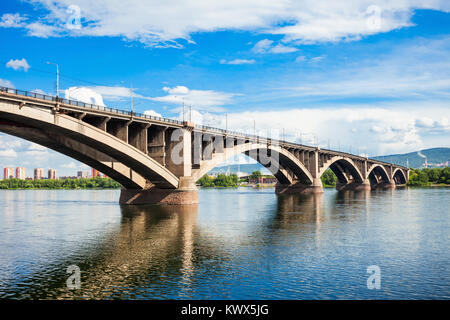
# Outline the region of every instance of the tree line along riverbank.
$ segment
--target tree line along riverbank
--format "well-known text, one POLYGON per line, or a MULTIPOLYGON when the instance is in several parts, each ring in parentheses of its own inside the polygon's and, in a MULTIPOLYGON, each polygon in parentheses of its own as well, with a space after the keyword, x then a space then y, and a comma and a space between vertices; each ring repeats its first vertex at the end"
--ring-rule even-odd
POLYGON ((117 189, 122 187, 119 183, 110 178, 98 177, 92 178, 84 178, 62 179, 46 179, 34 180, 6 179, 0 181, 0 189, 70 189, 117 189))
MULTIPOLYGON (((71 189, 118 189, 122 187, 119 183, 110 178, 98 177, 93 178, 53 179, 32 180, 8 179, 0 180, 0 189, 71 189)), ((429 186, 450 186, 450 167, 445 168, 421 169, 411 169, 409 180, 407 185, 420 187, 429 186)), ((235 174, 228 175, 220 174, 215 177, 206 175, 197 181, 197 184, 202 187, 235 188, 239 186, 247 186, 250 180, 262 177, 271 177, 266 175, 262 175, 260 171, 255 171, 246 179, 241 179, 235 174)), ((324 187, 328 188, 332 188, 336 186, 337 178, 331 170, 326 170, 321 179, 324 187)), ((260 187, 265 186, 261 183, 260 187)))
MULTIPOLYGON (((408 186, 417 186, 421 187, 432 186, 450 186, 450 167, 446 167, 444 168, 437 168, 411 169, 409 180, 407 183, 408 186)), ((255 171, 246 179, 239 179, 237 175, 233 174, 230 175, 220 174, 215 177, 207 175, 205 175, 197 181, 197 184, 202 187, 237 187, 240 185, 247 185, 249 181, 263 176, 260 171, 255 171)), ((332 188, 336 187, 337 179, 336 175, 334 174, 332 170, 328 169, 324 173, 321 178, 324 188, 332 188)))
POLYGON ((407 184, 409 186, 423 186, 450 185, 450 167, 443 168, 438 168, 410 169, 409 180, 407 184))

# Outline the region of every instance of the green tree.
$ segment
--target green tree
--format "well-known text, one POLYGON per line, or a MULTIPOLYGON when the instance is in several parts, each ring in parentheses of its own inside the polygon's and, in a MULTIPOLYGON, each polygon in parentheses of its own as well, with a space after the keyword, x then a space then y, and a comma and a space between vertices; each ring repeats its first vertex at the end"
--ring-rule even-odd
POLYGON ((410 175, 409 182, 408 180, 408 185, 413 186, 424 186, 428 184, 428 178, 427 171, 425 170, 414 169, 416 170, 411 170, 410 175))
POLYGON ((262 175, 260 171, 258 170, 255 171, 254 170, 250 176, 250 179, 257 179, 261 177, 262 177, 262 175))
POLYGON ((441 183, 450 184, 450 167, 445 167, 441 172, 439 179, 439 183, 441 183))
POLYGON ((442 172, 442 169, 438 168, 434 168, 428 171, 427 172, 428 177, 428 181, 435 183, 438 183, 440 176, 442 172))
POLYGON ((214 185, 214 179, 208 175, 206 174, 196 182, 199 184, 203 187, 213 187, 214 185))
POLYGON ((327 169, 323 174, 321 177, 321 180, 325 188, 326 187, 334 187, 336 186, 337 178, 333 171, 331 169, 327 169))

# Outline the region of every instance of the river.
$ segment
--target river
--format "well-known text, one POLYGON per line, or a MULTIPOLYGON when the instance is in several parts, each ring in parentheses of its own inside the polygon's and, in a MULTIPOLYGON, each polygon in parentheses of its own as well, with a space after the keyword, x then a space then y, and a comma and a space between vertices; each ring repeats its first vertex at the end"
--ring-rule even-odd
POLYGON ((450 293, 450 188, 403 189, 366 192, 338 192, 329 188, 320 196, 276 196, 272 189, 239 188, 235 189, 205 189, 199 191, 200 204, 196 206, 119 206, 119 190, 0 190, 0 298, 21 299, 278 299, 450 299, 450 293), (66 285, 69 265, 77 265, 81 272, 80 289, 70 290, 66 285), (379 267, 379 289, 368 289, 368 266, 379 267))

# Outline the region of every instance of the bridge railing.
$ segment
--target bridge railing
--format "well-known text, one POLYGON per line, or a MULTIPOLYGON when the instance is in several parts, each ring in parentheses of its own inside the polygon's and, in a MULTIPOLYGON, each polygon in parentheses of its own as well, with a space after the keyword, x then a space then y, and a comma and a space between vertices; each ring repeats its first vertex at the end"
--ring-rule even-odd
POLYGON ((5 87, 0 87, 0 92, 10 93, 23 96, 39 99, 47 101, 58 102, 64 104, 85 108, 123 115, 127 115, 165 122, 168 123, 172 123, 182 125, 183 123, 182 121, 166 118, 149 115, 143 113, 139 113, 122 110, 93 104, 85 103, 80 101, 74 100, 42 94, 37 92, 33 92, 5 87))
POLYGON ((227 130, 214 127, 207 126, 203 125, 197 125, 196 123, 195 127, 198 129, 210 131, 219 133, 223 134, 234 135, 238 136, 247 137, 258 138, 268 140, 272 140, 272 139, 252 134, 240 132, 238 131, 227 130))

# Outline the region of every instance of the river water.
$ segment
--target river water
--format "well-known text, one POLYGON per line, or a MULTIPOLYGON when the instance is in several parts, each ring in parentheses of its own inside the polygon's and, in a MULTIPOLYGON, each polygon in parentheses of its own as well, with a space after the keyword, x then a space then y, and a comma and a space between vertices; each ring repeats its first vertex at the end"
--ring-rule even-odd
POLYGON ((119 191, 42 190, 0 191, 0 298, 29 299, 70 299, 74 298, 115 299, 426 299, 450 299, 450 188, 409 189, 369 192, 339 192, 330 189, 317 196, 276 196, 272 189, 241 188, 236 190, 199 190, 200 205, 196 206, 122 206, 118 205, 119 191), (80 289, 68 290, 66 283, 72 273, 67 273, 67 267, 77 265, 81 271, 80 289), (379 267, 379 289, 368 289, 367 280, 372 275, 366 271, 369 266, 379 267))

